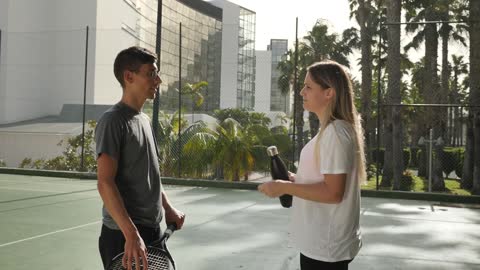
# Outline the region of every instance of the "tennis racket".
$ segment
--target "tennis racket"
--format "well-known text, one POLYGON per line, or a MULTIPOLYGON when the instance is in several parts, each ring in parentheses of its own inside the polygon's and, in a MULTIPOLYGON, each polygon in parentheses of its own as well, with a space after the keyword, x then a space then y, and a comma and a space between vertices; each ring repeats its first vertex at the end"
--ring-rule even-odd
MULTIPOLYGON (((168 249, 167 250, 166 242, 176 229, 176 224, 169 224, 162 237, 158 240, 152 243, 147 248, 147 256, 148 270, 175 270, 175 263, 168 249)), ((124 251, 114 257, 109 265, 108 270, 123 270, 127 269, 122 266, 122 260, 124 253, 124 251)), ((132 261, 132 269, 136 269, 135 261, 132 261)), ((141 264, 140 269, 145 269, 141 264)))

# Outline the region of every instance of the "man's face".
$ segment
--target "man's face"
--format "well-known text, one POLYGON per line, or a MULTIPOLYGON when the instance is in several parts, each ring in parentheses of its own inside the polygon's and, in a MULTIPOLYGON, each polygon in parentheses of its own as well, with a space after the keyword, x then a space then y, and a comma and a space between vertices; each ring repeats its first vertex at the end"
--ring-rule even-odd
POLYGON ((137 95, 144 97, 147 99, 154 99, 158 91, 159 86, 162 81, 158 74, 158 69, 156 64, 142 64, 137 72, 133 72, 131 80, 131 86, 137 95))

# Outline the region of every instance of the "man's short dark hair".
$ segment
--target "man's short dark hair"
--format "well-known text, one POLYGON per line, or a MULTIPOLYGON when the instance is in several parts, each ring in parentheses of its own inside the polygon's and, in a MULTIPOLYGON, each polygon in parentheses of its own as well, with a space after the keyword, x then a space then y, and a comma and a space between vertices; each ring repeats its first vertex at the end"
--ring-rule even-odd
POLYGON ((157 58, 155 54, 147 49, 140 47, 136 46, 132 46, 119 52, 114 62, 114 74, 117 79, 123 88, 125 84, 123 77, 123 75, 126 70, 135 72, 138 71, 143 64, 154 64, 157 58))

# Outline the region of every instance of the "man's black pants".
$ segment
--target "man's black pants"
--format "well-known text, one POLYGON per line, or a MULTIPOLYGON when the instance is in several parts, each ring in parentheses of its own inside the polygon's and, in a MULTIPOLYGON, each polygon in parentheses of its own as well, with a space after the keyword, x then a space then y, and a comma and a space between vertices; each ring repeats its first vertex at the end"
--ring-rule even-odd
POLYGON ((353 260, 349 260, 334 262, 328 262, 320 261, 313 259, 309 258, 302 254, 300 254, 300 260, 301 270, 348 270, 348 264, 353 260))

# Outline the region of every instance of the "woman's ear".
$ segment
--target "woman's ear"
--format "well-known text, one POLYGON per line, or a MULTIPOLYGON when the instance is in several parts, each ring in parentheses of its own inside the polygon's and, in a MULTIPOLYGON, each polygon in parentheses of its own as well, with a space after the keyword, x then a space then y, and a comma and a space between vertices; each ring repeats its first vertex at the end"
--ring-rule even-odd
POLYGON ((329 99, 334 99, 336 94, 336 92, 334 88, 331 87, 327 89, 326 92, 326 97, 329 99))

